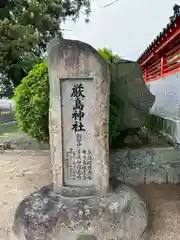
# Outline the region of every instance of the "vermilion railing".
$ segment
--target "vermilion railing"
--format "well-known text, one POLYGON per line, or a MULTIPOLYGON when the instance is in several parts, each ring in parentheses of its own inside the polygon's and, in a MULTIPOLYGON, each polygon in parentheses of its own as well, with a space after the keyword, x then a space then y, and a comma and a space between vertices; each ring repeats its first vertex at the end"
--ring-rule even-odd
POLYGON ((152 57, 143 67, 144 74, 145 78, 146 83, 147 82, 161 78, 169 75, 177 71, 180 71, 180 36, 177 36, 163 51, 159 52, 152 57))

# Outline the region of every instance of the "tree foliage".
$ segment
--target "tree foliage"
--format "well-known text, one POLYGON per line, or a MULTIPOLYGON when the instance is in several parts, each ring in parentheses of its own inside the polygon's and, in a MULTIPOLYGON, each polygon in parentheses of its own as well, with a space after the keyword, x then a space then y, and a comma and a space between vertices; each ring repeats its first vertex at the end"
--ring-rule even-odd
POLYGON ((48 72, 47 65, 46 61, 36 65, 22 81, 22 82, 15 90, 15 96, 14 98, 16 103, 15 107, 16 113, 16 118, 18 121, 20 129, 28 135, 31 136, 39 141, 44 141, 44 142, 48 141, 49 136, 48 127, 48 120, 49 98, 49 93, 48 72))
MULTIPOLYGON (((19 123, 20 129, 27 134, 35 138, 39 141, 48 141, 49 136, 48 127, 48 121, 49 99, 49 89, 47 67, 47 62, 43 62, 36 65, 22 81, 22 82, 15 90, 15 96, 14 98, 16 102, 16 117, 19 123)), ((118 132, 120 120, 120 114, 117 102, 114 95, 110 92, 110 109, 109 132, 109 136, 110 144, 116 139, 118 132)), ((97 51, 111 64, 111 59, 118 58, 120 57, 117 55, 113 55, 112 51, 106 48, 100 49, 97 51)))
MULTIPOLYGON (((113 93, 113 88, 117 86, 113 86, 113 81, 111 81, 110 88, 110 110, 109 108, 110 113, 109 122, 109 137, 110 145, 113 145, 120 133, 120 121, 121 115, 119 105, 119 101, 113 93)), ((112 50, 111 50, 107 48, 102 48, 104 49, 98 49, 98 51, 105 60, 109 63, 111 78, 113 77, 112 74, 111 67, 112 69, 113 60, 116 59, 120 58, 120 56, 116 54, 113 54, 112 50)))
POLYGON ((90 13, 90 0, 33 0, 35 1, 27 0, 8 0, 8 1, 5 7, 0 9, 0 34, 1 38, 0 43, 0 76, 1 82, 7 85, 12 81, 15 87, 19 85, 23 77, 25 77, 35 64, 42 61, 43 54, 46 50, 46 45, 48 41, 56 36, 61 37, 62 33, 60 26, 62 21, 69 17, 75 20, 79 16, 80 12, 84 11, 85 16, 88 17, 90 13))
POLYGON ((112 50, 107 48, 101 48, 103 49, 99 49, 97 50, 102 57, 111 65, 112 61, 115 59, 121 58, 120 57, 120 56, 116 54, 113 54, 112 50))

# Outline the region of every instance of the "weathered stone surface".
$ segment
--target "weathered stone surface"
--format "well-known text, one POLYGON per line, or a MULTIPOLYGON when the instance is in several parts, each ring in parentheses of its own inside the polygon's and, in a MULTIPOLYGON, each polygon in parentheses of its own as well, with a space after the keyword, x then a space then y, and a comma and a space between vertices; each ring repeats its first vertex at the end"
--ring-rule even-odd
POLYGON ((114 239, 129 240, 141 240, 147 226, 147 211, 144 203, 134 191, 127 186, 118 184, 118 186, 106 195, 102 196, 88 196, 80 198, 64 197, 54 194, 52 190, 52 186, 47 186, 29 196, 21 202, 17 209, 14 220, 13 231, 18 239, 35 240, 39 239, 48 240, 74 240, 81 239, 85 240, 89 239, 94 240, 103 240, 105 239, 110 240, 114 239), (83 238, 83 235, 89 235, 89 238, 83 238))
POLYGON ((180 150, 179 148, 171 147, 162 147, 160 148, 155 148, 151 149, 153 150, 153 161, 156 165, 158 163, 163 164, 167 164, 180 162, 180 150))
POLYGON ((110 154, 110 162, 114 164, 118 164, 126 166, 130 165, 129 164, 129 150, 127 149, 119 149, 112 151, 110 154))
POLYGON ((142 144, 142 142, 140 138, 134 133, 136 132, 132 133, 131 134, 128 130, 127 134, 129 134, 125 137, 124 142, 124 144, 129 145, 138 144, 142 144))
POLYGON ((153 165, 155 166, 149 166, 146 170, 145 179, 145 183, 153 183, 151 182, 158 183, 166 183, 167 181, 167 175, 165 166, 159 166, 153 165))
MULTIPOLYGON (((138 166, 134 166, 134 168, 126 167, 128 168, 123 168, 121 171, 123 172, 124 182, 128 184, 134 185, 138 185, 139 184, 144 183, 145 177, 145 169, 142 167, 138 166)), ((119 180, 119 173, 117 173, 117 176, 119 180)))
POLYGON ((113 81, 114 79, 112 90, 115 95, 119 98, 119 109, 122 114, 121 121, 120 125, 122 130, 132 128, 139 128, 143 126, 150 109, 154 103, 155 97, 151 93, 144 82, 143 73, 140 67, 137 62, 122 60, 122 59, 115 62, 113 66, 113 81))
POLYGON ((163 147, 159 147, 147 148, 113 150, 110 155, 111 175, 116 176, 120 180, 124 182, 132 185, 136 185, 142 183, 149 183, 153 182, 162 183, 173 183, 175 184, 180 183, 180 147, 163 147))
POLYGON ((49 127, 50 133, 50 140, 51 156, 53 167, 53 174, 54 190, 58 193, 62 193, 64 187, 69 188, 69 194, 75 187, 90 188, 94 188, 95 192, 103 194, 108 191, 109 185, 109 168, 108 164, 109 160, 108 122, 109 118, 109 72, 107 62, 99 55, 97 51, 87 44, 79 41, 62 39, 63 40, 54 40, 50 43, 48 51, 48 62, 50 89, 49 127), (91 174, 87 177, 83 174, 77 174, 77 167, 84 170, 85 166, 83 156, 77 156, 78 151, 82 155, 83 151, 91 152, 91 160, 87 167, 91 167, 91 174), (72 91, 74 94, 74 88, 81 85, 83 92, 77 99, 77 93, 72 95, 72 91), (81 129, 74 130, 74 125, 77 125, 77 119, 81 119, 78 124, 81 123, 81 129), (75 156, 70 161, 68 156, 71 149, 75 156), (77 133, 82 139, 81 144, 77 143, 77 133), (78 159, 82 160, 83 164, 80 164, 78 159))
POLYGON ((180 164, 178 163, 176 164, 172 164, 168 166, 166 166, 167 176, 168 183, 171 183, 176 184, 180 183, 180 164))
POLYGON ((153 153, 151 148, 142 148, 140 149, 131 149, 129 152, 129 165, 147 165, 152 164, 152 153, 153 153))
POLYGON ((127 167, 122 166, 118 166, 118 168, 115 167, 117 166, 113 166, 111 170, 111 176, 115 176, 121 181, 125 183, 125 176, 126 178, 125 174, 125 170, 127 167))

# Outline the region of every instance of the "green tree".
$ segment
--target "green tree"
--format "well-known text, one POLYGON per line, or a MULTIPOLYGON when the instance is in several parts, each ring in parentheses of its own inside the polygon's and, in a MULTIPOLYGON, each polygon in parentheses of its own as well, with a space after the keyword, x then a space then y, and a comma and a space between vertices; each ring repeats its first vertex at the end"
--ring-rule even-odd
POLYGON ((36 63, 41 62, 46 49, 46 45, 48 41, 56 36, 62 37, 61 22, 69 17, 75 20, 83 10, 87 19, 90 13, 90 1, 88 0, 47 0, 9 0, 5 7, 0 9, 0 34, 1 38, 0 43, 0 74, 1 84, 9 85, 11 81, 16 88, 21 82, 22 78, 24 78, 36 63))
POLYGON ((113 54, 112 50, 107 48, 101 48, 103 49, 99 49, 97 50, 102 57, 111 65, 112 61, 115 59, 121 58, 120 57, 120 56, 116 54, 113 54))
POLYGON ((48 125, 48 121, 49 99, 49 92, 48 73, 47 64, 45 61, 36 65, 22 81, 20 85, 15 89, 15 95, 14 99, 16 103, 15 107, 16 117, 18 121, 20 129, 26 134, 35 138, 39 141, 47 142, 49 138, 48 125))

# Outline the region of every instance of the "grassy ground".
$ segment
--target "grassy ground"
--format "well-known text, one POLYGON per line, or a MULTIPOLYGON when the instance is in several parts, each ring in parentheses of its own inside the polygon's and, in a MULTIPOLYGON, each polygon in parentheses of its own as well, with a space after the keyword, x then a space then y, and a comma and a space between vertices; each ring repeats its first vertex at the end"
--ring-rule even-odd
POLYGON ((12 136, 16 135, 19 135, 20 133, 20 131, 18 127, 17 123, 7 123, 5 124, 0 124, 0 139, 12 137, 10 136, 14 135, 12 136))

